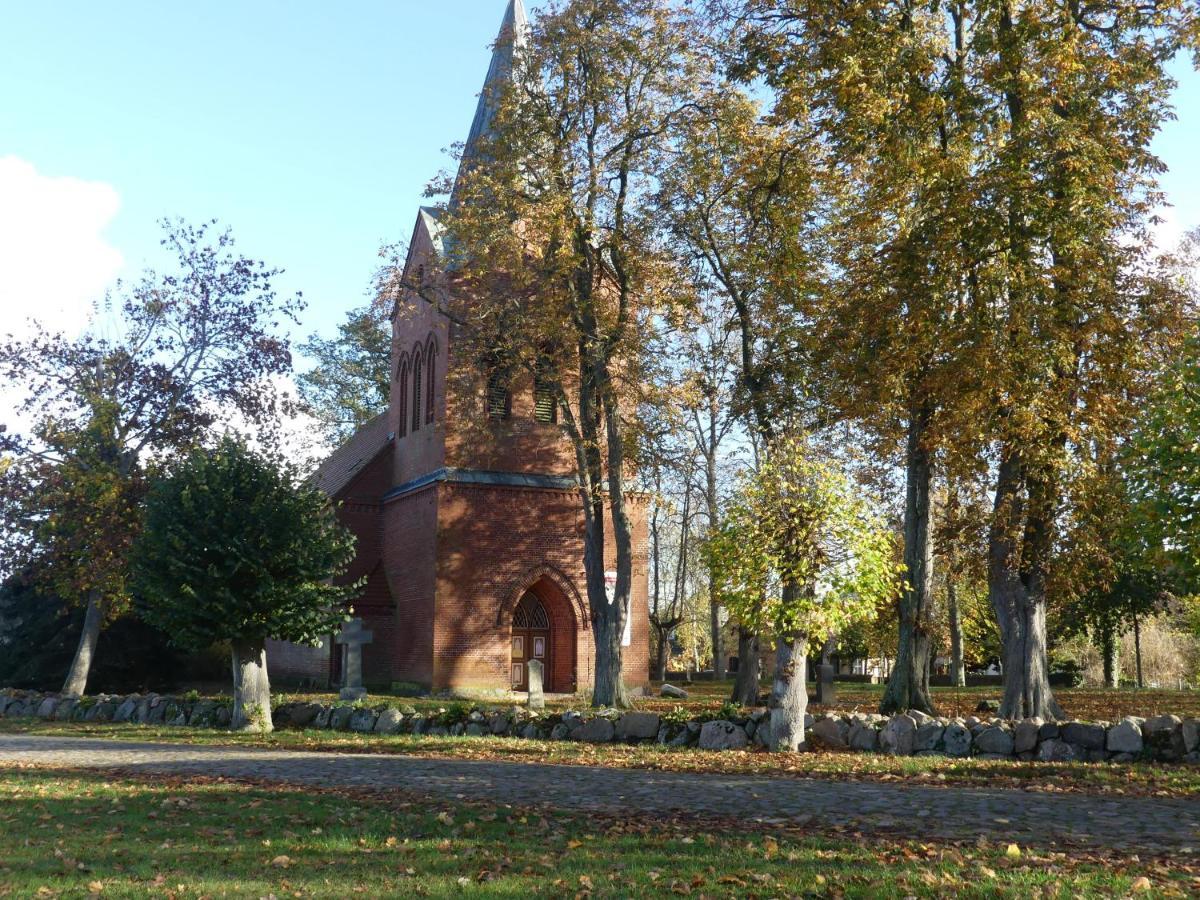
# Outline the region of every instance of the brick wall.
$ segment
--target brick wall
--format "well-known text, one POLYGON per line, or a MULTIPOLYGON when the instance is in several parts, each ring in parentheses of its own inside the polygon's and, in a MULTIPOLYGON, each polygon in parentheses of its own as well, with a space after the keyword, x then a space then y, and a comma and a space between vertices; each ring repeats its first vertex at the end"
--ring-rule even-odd
MULTIPOLYGON (((442 499, 439 513, 437 607, 433 652, 434 687, 505 688, 510 678, 511 610, 524 590, 532 588, 543 600, 554 621, 550 691, 590 688, 594 667, 594 650, 588 618, 583 562, 582 514, 576 492, 502 486, 448 483, 441 486, 442 499)), ((633 593, 631 599, 631 644, 625 648, 623 667, 627 683, 638 686, 647 682, 649 637, 644 507, 638 503, 633 510, 635 549, 633 593)), ((609 547, 608 567, 615 567, 615 555, 609 547)))

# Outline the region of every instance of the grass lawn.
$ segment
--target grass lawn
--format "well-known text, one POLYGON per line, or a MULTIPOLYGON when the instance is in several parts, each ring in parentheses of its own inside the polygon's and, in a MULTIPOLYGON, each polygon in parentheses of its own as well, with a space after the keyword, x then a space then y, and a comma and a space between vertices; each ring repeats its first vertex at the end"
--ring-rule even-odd
POLYGON ((362 735, 324 730, 280 730, 266 736, 209 729, 117 724, 66 723, 0 719, 0 733, 59 735, 125 740, 365 753, 397 753, 432 758, 483 759, 571 765, 594 765, 661 770, 859 781, 881 781, 940 786, 971 786, 1110 795, 1200 796, 1200 766, 1153 763, 1050 763, 928 757, 896 757, 879 754, 845 752, 770 753, 763 751, 703 751, 693 748, 670 748, 654 745, 592 744, 561 741, 538 741, 504 737, 444 737, 401 735, 362 735))
POLYGON ((1042 851, 1027 847, 1011 851, 1006 844, 926 845, 847 833, 820 835, 798 829, 748 827, 721 822, 547 814, 482 804, 448 804, 402 797, 210 781, 146 780, 25 768, 0 771, 0 897, 158 897, 537 896, 843 896, 1066 897, 1123 895, 1143 891, 1163 896, 1186 896, 1200 889, 1200 870, 1168 860, 1042 851))

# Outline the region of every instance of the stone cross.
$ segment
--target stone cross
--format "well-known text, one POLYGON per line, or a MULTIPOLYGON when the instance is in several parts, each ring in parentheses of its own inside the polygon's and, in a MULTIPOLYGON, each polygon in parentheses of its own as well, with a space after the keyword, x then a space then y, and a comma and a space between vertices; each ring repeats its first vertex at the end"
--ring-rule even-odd
POLYGON ((373 633, 363 629, 362 618, 352 618, 344 624, 341 633, 336 636, 336 641, 343 646, 343 671, 342 688, 339 695, 341 699, 356 700, 365 697, 367 693, 362 683, 362 646, 373 642, 373 633))
POLYGON ((834 684, 834 666, 827 664, 820 664, 817 668, 818 679, 817 684, 817 696, 816 701, 818 705, 831 706, 836 703, 836 694, 834 684))
POLYGON ((544 709, 545 703, 543 690, 544 674, 544 664, 539 659, 531 659, 527 662, 528 678, 528 707, 532 709, 544 709))

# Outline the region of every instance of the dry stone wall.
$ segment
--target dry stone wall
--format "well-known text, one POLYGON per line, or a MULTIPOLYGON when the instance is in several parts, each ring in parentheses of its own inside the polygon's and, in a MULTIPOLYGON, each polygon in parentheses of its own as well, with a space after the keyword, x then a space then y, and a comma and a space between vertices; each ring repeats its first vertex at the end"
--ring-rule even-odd
MULTIPOLYGON (((1037 718, 1015 721, 992 718, 936 718, 915 711, 895 716, 829 713, 807 719, 806 730, 809 748, 904 755, 1052 761, 1127 762, 1138 760, 1200 763, 1200 719, 1161 715, 1145 719, 1131 716, 1116 722, 1047 722, 1037 718)), ((523 707, 484 708, 453 704, 439 710, 419 710, 411 706, 328 705, 306 702, 286 702, 274 708, 275 727, 385 734, 500 736, 599 743, 645 743, 710 750, 740 749, 767 745, 769 720, 761 708, 742 716, 688 720, 641 711, 563 712, 532 711, 523 707)), ((0 717, 83 722, 104 722, 221 728, 230 725, 230 701, 157 695, 99 696, 76 700, 36 692, 0 690, 0 717)))

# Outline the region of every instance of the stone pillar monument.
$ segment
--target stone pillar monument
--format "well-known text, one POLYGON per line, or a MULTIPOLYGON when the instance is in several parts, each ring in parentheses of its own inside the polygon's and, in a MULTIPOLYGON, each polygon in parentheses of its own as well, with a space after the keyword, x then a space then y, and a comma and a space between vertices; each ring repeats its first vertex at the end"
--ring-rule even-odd
POLYGON ((343 646, 342 687, 339 695, 341 699, 357 700, 365 697, 367 693, 362 682, 362 646, 373 642, 373 633, 363 629, 362 618, 352 618, 344 624, 341 632, 336 637, 336 641, 343 646))
POLYGON ((544 664, 539 659, 531 659, 527 662, 528 678, 528 707, 532 709, 544 709, 545 703, 543 690, 544 678, 544 664))

